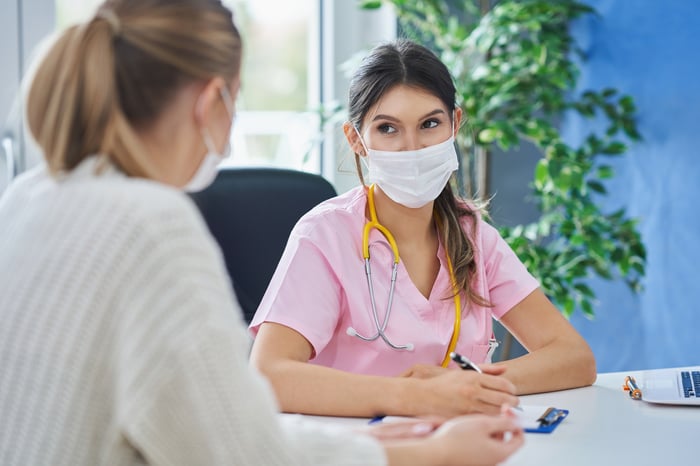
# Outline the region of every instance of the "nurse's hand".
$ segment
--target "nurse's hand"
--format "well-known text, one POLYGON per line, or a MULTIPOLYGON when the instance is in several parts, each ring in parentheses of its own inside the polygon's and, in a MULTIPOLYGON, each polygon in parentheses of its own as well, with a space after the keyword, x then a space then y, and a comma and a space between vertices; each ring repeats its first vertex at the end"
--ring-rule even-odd
MULTIPOLYGON (((456 370, 456 368, 442 368, 444 367, 425 364, 416 364, 411 367, 399 375, 401 377, 413 377, 422 379, 434 377, 443 374, 448 370, 456 370)), ((491 364, 484 364, 478 366, 484 373, 494 375, 500 375, 504 373, 506 369, 505 366, 499 366, 491 364)))
POLYGON ((502 405, 516 406, 520 403, 515 395, 516 387, 504 377, 498 376, 506 370, 500 366, 484 364, 481 368, 484 373, 480 374, 476 372, 458 369, 432 368, 416 368, 407 377, 414 380, 407 394, 406 401, 411 405, 410 410, 413 415, 435 415, 451 417, 462 414, 477 413, 498 414, 502 405))

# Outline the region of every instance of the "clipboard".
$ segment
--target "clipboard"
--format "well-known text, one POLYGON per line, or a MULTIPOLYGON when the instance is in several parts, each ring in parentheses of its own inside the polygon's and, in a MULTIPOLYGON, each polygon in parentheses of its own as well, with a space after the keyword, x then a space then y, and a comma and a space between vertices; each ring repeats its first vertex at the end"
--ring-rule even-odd
POLYGON ((527 433, 542 433, 547 434, 553 432, 556 428, 569 414, 569 410, 548 406, 522 405, 512 410, 521 423, 523 430, 527 433))
MULTIPOLYGON (((525 433, 542 433, 547 434, 553 432, 556 428, 569 414, 569 410, 547 406, 537 405, 521 405, 516 408, 511 408, 511 410, 517 418, 525 433)), ((395 416, 377 416, 368 421, 369 424, 399 422, 414 419, 416 419, 411 417, 395 416)))

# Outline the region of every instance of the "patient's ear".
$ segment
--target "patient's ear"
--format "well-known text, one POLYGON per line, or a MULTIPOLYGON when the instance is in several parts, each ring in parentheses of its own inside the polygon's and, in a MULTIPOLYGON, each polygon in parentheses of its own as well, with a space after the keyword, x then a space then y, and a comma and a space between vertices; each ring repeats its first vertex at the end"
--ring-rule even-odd
POLYGON ((353 126, 351 122, 346 121, 343 125, 343 130, 347 141, 352 151, 356 154, 362 156, 366 156, 365 149, 356 130, 353 126))
POLYGON ((200 128, 207 127, 215 113, 215 109, 221 98, 220 93, 222 87, 226 86, 225 81, 220 77, 214 77, 205 83, 195 104, 194 113, 194 118, 196 123, 200 128))

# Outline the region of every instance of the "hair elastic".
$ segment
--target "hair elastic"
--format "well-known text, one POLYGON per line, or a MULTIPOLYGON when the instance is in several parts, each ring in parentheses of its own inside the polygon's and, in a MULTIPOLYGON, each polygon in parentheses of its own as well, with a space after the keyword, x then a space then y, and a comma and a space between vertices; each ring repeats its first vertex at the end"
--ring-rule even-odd
POLYGON ((96 17, 100 18, 106 21, 109 25, 113 36, 118 37, 121 33, 121 22, 116 14, 111 9, 105 8, 98 11, 96 17))

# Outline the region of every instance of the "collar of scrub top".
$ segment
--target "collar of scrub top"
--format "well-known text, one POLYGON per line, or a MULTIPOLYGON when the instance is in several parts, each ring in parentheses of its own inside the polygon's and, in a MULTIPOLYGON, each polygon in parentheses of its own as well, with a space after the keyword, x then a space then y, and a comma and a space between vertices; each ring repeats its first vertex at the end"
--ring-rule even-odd
MULTIPOLYGON (((362 244, 363 255, 373 317, 376 327, 376 333, 369 337, 361 335, 353 327, 348 327, 347 335, 355 336, 365 341, 373 341, 380 338, 392 349, 411 351, 415 348, 411 343, 400 345, 393 343, 385 333, 392 307, 394 291, 400 257, 396 242, 390 231, 378 221, 374 200, 374 183, 368 188, 368 203, 370 219, 365 223, 363 231, 362 244), (392 269, 391 281, 387 307, 383 321, 379 322, 371 274, 369 243, 370 231, 374 228, 381 232, 389 243, 394 257, 392 269)), ((461 315, 461 303, 460 294, 456 282, 450 257, 446 253, 446 261, 453 290, 455 306, 455 314, 453 332, 441 366, 446 367, 450 360, 450 353, 454 351, 460 333, 461 315)))

